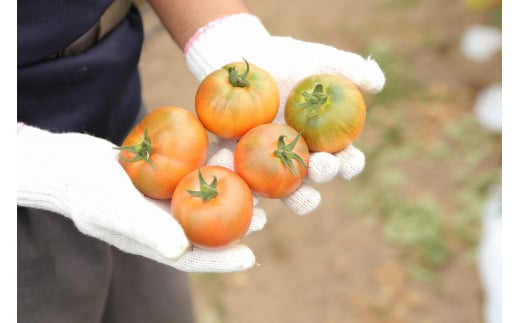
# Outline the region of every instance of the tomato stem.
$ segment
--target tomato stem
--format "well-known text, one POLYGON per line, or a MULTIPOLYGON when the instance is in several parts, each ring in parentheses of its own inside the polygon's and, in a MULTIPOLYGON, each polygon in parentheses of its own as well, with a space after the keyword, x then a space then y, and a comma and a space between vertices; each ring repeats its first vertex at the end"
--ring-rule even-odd
POLYGON ((200 191, 188 190, 187 191, 189 194, 195 197, 200 197, 205 202, 206 202, 214 198, 218 195, 217 188, 217 179, 214 175, 212 183, 208 185, 206 181, 204 179, 200 170, 200 168, 198 174, 200 186, 200 191))
POLYGON ((237 87, 244 87, 249 86, 249 82, 247 79, 249 72, 250 68, 249 64, 245 58, 244 61, 246 64, 246 70, 243 74, 239 74, 236 68, 236 66, 232 66, 228 68, 228 72, 229 76, 228 79, 232 86, 237 87))
POLYGON ((156 169, 151 159, 151 156, 153 152, 153 147, 150 138, 148 134, 147 127, 144 130, 144 136, 143 140, 139 143, 133 146, 129 146, 113 147, 115 149, 123 151, 128 151, 135 154, 134 158, 129 159, 124 157, 120 155, 121 159, 127 162, 134 162, 143 160, 150 164, 154 169, 156 169))
POLYGON ((315 85, 312 93, 305 91, 302 92, 302 97, 303 95, 305 101, 297 105, 307 110, 306 118, 310 118, 316 116, 320 111, 323 105, 327 101, 328 97, 324 92, 322 84, 319 83, 315 85))
POLYGON ((275 156, 279 157, 281 161, 285 168, 289 170, 294 176, 299 176, 298 172, 292 160, 295 159, 304 167, 308 167, 304 161, 301 156, 296 153, 292 151, 296 145, 301 135, 301 131, 294 139, 294 140, 287 145, 284 139, 288 136, 280 135, 278 139, 278 147, 274 152, 275 156))

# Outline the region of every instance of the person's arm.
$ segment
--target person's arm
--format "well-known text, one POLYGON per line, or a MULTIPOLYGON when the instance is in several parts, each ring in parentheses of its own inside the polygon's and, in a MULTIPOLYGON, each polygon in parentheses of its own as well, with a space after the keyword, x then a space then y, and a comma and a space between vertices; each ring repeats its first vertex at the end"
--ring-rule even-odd
POLYGON ((240 0, 218 0, 196 1, 168 0, 149 0, 150 4, 160 19, 163 25, 180 48, 183 49, 192 36, 199 28, 216 19, 233 14, 249 12, 244 2, 240 0))

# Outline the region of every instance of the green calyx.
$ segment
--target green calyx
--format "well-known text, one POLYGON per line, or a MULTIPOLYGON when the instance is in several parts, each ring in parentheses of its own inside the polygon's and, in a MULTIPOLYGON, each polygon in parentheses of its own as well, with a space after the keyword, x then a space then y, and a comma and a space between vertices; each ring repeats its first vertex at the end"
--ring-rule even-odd
POLYGON ((303 159, 297 153, 293 152, 293 150, 297 143, 302 133, 298 133, 294 140, 287 145, 284 140, 286 136, 284 135, 279 136, 278 141, 278 146, 274 153, 281 161, 285 168, 289 170, 294 176, 299 176, 298 171, 293 162, 293 158, 304 167, 308 167, 307 166, 303 159))
POLYGON ((249 86, 249 82, 247 78, 249 74, 250 67, 248 62, 244 58, 244 62, 246 63, 246 70, 243 74, 239 74, 239 73, 235 66, 232 66, 228 68, 228 79, 232 86, 237 87, 244 87, 249 86))
POLYGON ((320 112, 323 105, 327 100, 328 96, 324 93, 322 84, 319 83, 315 85, 312 93, 305 91, 302 92, 305 101, 297 105, 301 107, 306 110, 306 115, 308 119, 315 116, 320 112))
POLYGON ((210 200, 214 198, 218 195, 217 188, 217 179, 214 175, 213 180, 209 186, 206 181, 204 179, 201 173, 200 168, 198 173, 200 185, 200 191, 188 190, 186 191, 191 195, 195 197, 200 197, 205 202, 210 200))
POLYGON ((144 137, 142 141, 136 145, 132 146, 127 146, 115 147, 114 149, 125 151, 128 151, 136 155, 130 159, 120 156, 121 159, 127 162, 145 161, 151 165, 155 170, 155 166, 151 159, 151 155, 153 152, 153 147, 149 136, 146 127, 144 133, 144 137))

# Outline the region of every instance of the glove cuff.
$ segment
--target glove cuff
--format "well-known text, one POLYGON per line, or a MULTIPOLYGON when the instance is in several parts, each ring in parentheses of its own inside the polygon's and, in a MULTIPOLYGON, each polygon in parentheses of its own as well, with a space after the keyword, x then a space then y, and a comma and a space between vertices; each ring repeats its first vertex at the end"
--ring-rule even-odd
POLYGON ((46 131, 19 123, 17 139, 18 141, 18 175, 17 198, 17 205, 34 208, 42 209, 65 215, 70 214, 67 205, 66 198, 61 194, 62 190, 58 187, 59 179, 52 179, 48 177, 55 173, 47 166, 45 161, 47 160, 46 151, 49 147, 47 140, 52 134, 46 131))
POLYGON ((188 67, 193 74, 199 81, 214 70, 232 62, 241 61, 248 56, 245 50, 249 51, 265 38, 271 36, 258 17, 248 13, 240 13, 231 15, 212 21, 200 28, 189 40, 184 49, 185 59, 188 67))

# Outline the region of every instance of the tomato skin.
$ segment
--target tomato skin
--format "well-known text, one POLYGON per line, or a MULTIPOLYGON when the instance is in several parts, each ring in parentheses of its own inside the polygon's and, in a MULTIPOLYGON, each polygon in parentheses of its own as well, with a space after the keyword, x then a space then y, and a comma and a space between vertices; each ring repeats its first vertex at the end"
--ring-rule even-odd
POLYGON ((273 121, 279 109, 280 97, 277 83, 268 72, 254 65, 249 63, 249 72, 247 78, 249 85, 243 87, 233 86, 229 79, 229 68, 234 66, 239 73, 245 73, 247 64, 243 62, 230 63, 209 74, 199 85, 196 93, 195 102, 196 112, 204 127, 217 136, 229 139, 241 137, 247 131, 257 125, 273 121))
POLYGON ((333 74, 317 74, 305 78, 295 85, 289 94, 286 103, 284 113, 286 123, 301 132, 309 147, 311 152, 322 151, 333 153, 339 152, 355 141, 360 134, 364 126, 366 115, 366 107, 364 98, 357 86, 342 76, 333 74), (306 102, 303 92, 312 93, 318 84, 323 85, 323 92, 326 96, 326 100, 313 116, 308 117, 309 110, 301 106, 306 102))
POLYGON ((122 147, 128 147, 138 145, 144 140, 145 128, 149 137, 153 150, 150 154, 150 162, 145 160, 129 161, 137 155, 127 150, 120 150, 119 161, 131 179, 134 185, 146 196, 157 199, 170 199, 177 184, 184 175, 201 166, 205 161, 208 149, 208 136, 206 130, 193 113, 180 107, 166 106, 151 111, 134 127, 124 140, 122 147))
POLYGON ((282 198, 287 196, 294 192, 303 182, 308 172, 307 166, 309 161, 309 151, 305 142, 300 136, 292 152, 297 154, 302 158, 304 165, 303 165, 295 159, 291 159, 296 171, 292 172, 283 164, 281 159, 273 153, 278 147, 278 142, 280 135, 286 136, 285 143, 288 144, 298 136, 298 132, 291 127, 284 124, 270 123, 257 126, 249 131, 241 137, 236 146, 234 154, 234 166, 235 170, 249 185, 252 191, 261 196, 269 198, 282 198))
POLYGON ((217 181, 216 189, 218 193, 215 198, 205 201, 199 197, 192 196, 187 190, 200 191, 199 170, 195 170, 186 175, 178 184, 171 201, 171 212, 184 230, 187 237, 195 246, 206 249, 215 249, 224 248, 242 239, 251 223, 253 208, 253 195, 246 182, 235 173, 225 167, 217 166, 201 166, 200 171, 202 176, 208 184, 216 177, 217 181))

